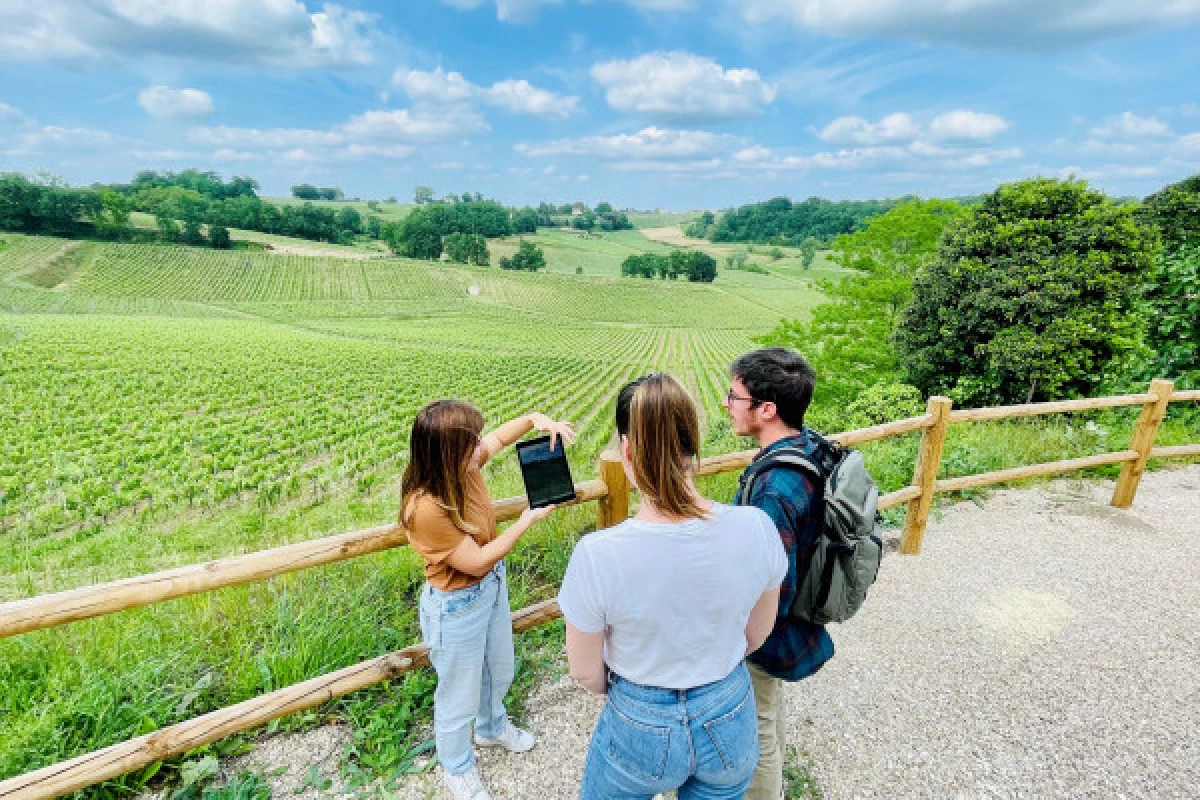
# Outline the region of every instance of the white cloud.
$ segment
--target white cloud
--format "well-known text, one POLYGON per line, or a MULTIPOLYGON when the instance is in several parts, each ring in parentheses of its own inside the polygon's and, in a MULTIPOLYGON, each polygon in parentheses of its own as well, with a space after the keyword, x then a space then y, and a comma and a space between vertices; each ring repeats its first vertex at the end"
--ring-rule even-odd
POLYGON ((189 139, 198 143, 221 147, 264 148, 290 148, 299 146, 334 145, 341 143, 344 138, 339 132, 307 129, 270 129, 262 130, 219 126, 192 128, 187 135, 189 139))
MULTIPOLYGON (((558 4, 562 0, 496 0, 497 18, 502 21, 514 21, 519 22, 528 21, 535 17, 541 6, 558 4)), ((442 0, 448 5, 461 9, 474 9, 486 4, 490 0, 442 0)))
POLYGON ((720 157, 702 160, 675 161, 641 160, 623 161, 613 165, 613 170, 621 172, 666 173, 704 173, 713 171, 721 168, 723 163, 720 157))
MULTIPOLYGON (((497 20, 515 22, 527 22, 533 20, 543 6, 559 5, 563 0, 495 0, 497 20)), ((691 9, 696 6, 695 0, 623 0, 627 4, 646 12, 678 11, 691 9)), ((445 4, 463 10, 472 10, 489 4, 492 0, 442 0, 445 4)))
POLYGON ((374 46, 381 36, 376 27, 379 15, 346 9, 335 3, 326 3, 320 11, 310 13, 301 0, 90 0, 84 4, 74 0, 40 0, 28 3, 8 2, 0 4, 0 60, 30 61, 87 60, 136 57, 151 55, 225 63, 251 63, 293 67, 356 66, 372 63, 374 46))
POLYGON ((878 123, 872 123, 863 118, 855 116, 846 116, 835 119, 820 131, 819 135, 822 140, 834 143, 876 144, 886 142, 911 140, 920 134, 920 127, 908 113, 894 113, 883 117, 878 123))
POLYGON ((8 149, 1 151, 8 155, 23 155, 50 152, 61 152, 72 153, 84 151, 93 151, 117 145, 122 140, 117 136, 106 131, 84 128, 72 128, 48 125, 17 134, 7 141, 0 134, 0 144, 6 144, 8 149))
POLYGON ((214 160, 225 161, 243 161, 252 160, 257 157, 254 153, 228 148, 222 148, 215 151, 212 156, 214 160))
POLYGON ((605 87, 607 103, 616 110, 666 117, 740 117, 758 114, 776 98, 776 86, 765 82, 754 69, 726 69, 707 57, 676 51, 665 53, 651 53, 632 60, 616 60, 594 64, 591 71, 593 78, 605 87))
POLYGON ((1200 18, 1200 0, 1171 0, 1157 3, 1122 0, 1057 0, 1048 3, 1037 0, 735 0, 726 1, 752 23, 768 23, 781 19, 813 32, 851 37, 903 38, 923 42, 945 42, 987 49, 1055 49, 1123 35, 1147 26, 1185 24, 1200 18))
POLYGON ((214 160, 243 160, 267 158, 293 162, 317 161, 330 158, 346 161, 365 159, 401 159, 411 157, 416 151, 416 145, 427 146, 449 141, 459 141, 472 134, 486 132, 491 129, 478 113, 464 107, 451 107, 435 111, 406 109, 366 111, 328 129, 279 128, 275 129, 236 128, 223 126, 195 127, 188 131, 187 138, 195 143, 215 147, 214 160))
POLYGON ((518 152, 531 156, 569 155, 616 159, 692 158, 730 151, 744 142, 740 138, 727 134, 719 134, 706 131, 664 129, 652 126, 635 133, 563 139, 536 144, 518 143, 514 149, 518 152))
POLYGON ((1118 115, 1110 117, 1101 124, 1092 129, 1093 136, 1109 139, 1116 138, 1121 139, 1160 137, 1171 136, 1171 131, 1167 124, 1153 116, 1145 117, 1126 110, 1118 115))
POLYGON ((3 128, 12 129, 23 127, 33 124, 33 120, 17 109, 4 103, 0 102, 0 124, 3 128))
POLYGON ((439 67, 432 71, 423 71, 400 68, 393 74, 393 83, 417 103, 432 105, 463 104, 476 100, 514 112, 546 117, 565 117, 579 110, 580 97, 562 95, 532 86, 528 81, 511 79, 498 82, 486 89, 467 80, 461 73, 444 71, 439 67))
POLYGON ((733 154, 733 160, 746 163, 764 161, 771 157, 772 151, 768 148, 758 145, 742 149, 733 154))
POLYGON ((66 127, 54 125, 44 125, 10 105, 0 102, 0 154, 13 156, 37 154, 51 152, 57 153, 88 152, 113 146, 127 141, 107 131, 77 127, 66 127))
POLYGON ((166 118, 191 117, 205 116, 213 111, 212 98, 207 92, 193 88, 173 89, 167 86, 157 85, 143 90, 138 95, 139 105, 151 116, 166 118))
POLYGON ((466 109, 455 110, 449 109, 436 113, 401 109, 397 110, 373 110, 353 117, 340 127, 340 131, 346 136, 353 139, 424 141, 444 139, 489 131, 490 127, 481 115, 466 109))
POLYGON ((967 110, 957 110, 940 114, 933 119, 929 128, 931 136, 939 140, 988 140, 1004 132, 1009 126, 1005 119, 997 115, 967 110))
POLYGON ((415 101, 425 101, 438 103, 468 101, 474 98, 478 91, 478 87, 468 81, 458 72, 445 72, 439 67, 432 71, 422 71, 398 68, 393 75, 393 84, 415 101))
POLYGON ((578 110, 580 98, 573 96, 564 96, 545 90, 536 88, 524 80, 506 80, 495 83, 484 95, 485 101, 517 113, 523 113, 546 117, 566 117, 578 110))
POLYGON ((1185 150, 1192 151, 1200 154, 1200 132, 1194 132, 1180 137, 1176 143, 1185 150))
POLYGON ((353 160, 365 158, 385 158, 389 159, 406 158, 415 151, 412 147, 404 145, 379 145, 354 143, 337 152, 337 157, 348 160, 353 160))

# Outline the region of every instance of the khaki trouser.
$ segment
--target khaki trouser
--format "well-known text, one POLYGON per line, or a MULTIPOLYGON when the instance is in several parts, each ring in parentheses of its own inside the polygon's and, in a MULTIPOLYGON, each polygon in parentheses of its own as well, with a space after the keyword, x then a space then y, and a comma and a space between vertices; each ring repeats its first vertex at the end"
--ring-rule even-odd
POLYGON ((760 757, 751 784, 744 796, 745 800, 779 800, 783 794, 783 769, 786 741, 783 708, 783 681, 770 675, 754 664, 748 663, 757 708, 760 757))

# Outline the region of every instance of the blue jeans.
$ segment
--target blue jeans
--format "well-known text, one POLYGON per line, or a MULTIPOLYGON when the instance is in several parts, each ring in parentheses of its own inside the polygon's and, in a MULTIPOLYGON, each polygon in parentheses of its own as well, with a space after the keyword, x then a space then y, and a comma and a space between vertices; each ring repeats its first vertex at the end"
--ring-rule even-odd
POLYGON ((466 772, 476 764, 471 739, 471 721, 480 736, 496 737, 502 734, 509 723, 503 700, 514 678, 514 653, 509 602, 504 563, 502 559, 478 584, 460 590, 444 591, 425 584, 419 602, 419 618, 424 641, 430 648, 430 660, 438 677, 434 698, 434 732, 438 757, 446 773, 456 775, 466 772))
POLYGON ((580 800, 650 800, 655 794, 678 788, 678 800, 712 800, 741 798, 751 780, 758 758, 757 714, 749 676, 744 662, 719 681, 684 691, 638 685, 611 674, 607 702, 591 739, 580 792, 580 800))

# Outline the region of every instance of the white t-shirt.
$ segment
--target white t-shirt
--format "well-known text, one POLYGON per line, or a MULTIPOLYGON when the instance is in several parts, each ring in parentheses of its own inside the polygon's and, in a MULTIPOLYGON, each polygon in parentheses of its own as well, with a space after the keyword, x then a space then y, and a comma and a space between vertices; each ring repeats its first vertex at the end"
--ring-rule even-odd
POLYGON ((725 678, 746 655, 745 629, 752 609, 764 592, 781 585, 788 563, 776 526, 767 514, 755 507, 715 504, 708 518, 676 523, 654 523, 631 519, 613 527, 587 535, 574 548, 558 598, 565 619, 583 633, 605 632, 605 661, 611 670, 632 682, 664 688, 687 689, 725 678))

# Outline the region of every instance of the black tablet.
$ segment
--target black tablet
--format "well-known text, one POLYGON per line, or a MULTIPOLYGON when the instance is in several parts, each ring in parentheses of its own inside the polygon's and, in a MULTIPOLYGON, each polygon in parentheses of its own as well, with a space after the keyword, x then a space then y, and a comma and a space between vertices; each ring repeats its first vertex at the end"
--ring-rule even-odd
POLYGON ((576 500, 576 494, 565 451, 563 439, 559 436, 554 451, 550 450, 550 435, 518 442, 516 449, 530 507, 535 508, 576 500))

